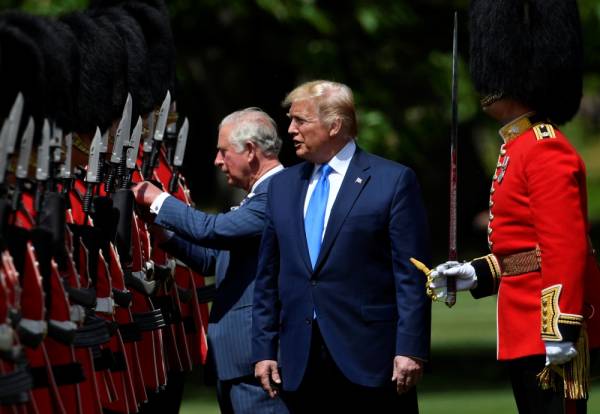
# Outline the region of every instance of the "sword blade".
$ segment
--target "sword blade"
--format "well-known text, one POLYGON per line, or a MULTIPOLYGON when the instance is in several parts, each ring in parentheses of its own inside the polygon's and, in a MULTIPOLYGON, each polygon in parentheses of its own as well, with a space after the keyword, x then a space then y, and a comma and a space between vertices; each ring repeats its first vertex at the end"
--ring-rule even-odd
MULTIPOLYGON (((450 177, 449 200, 449 260, 457 260, 457 164, 458 142, 458 40, 458 13, 454 12, 452 70, 452 98, 451 108, 452 112, 451 125, 450 148, 450 177)), ((456 279, 452 277, 447 279, 447 294, 446 303, 448 307, 452 307, 456 302, 456 279)))

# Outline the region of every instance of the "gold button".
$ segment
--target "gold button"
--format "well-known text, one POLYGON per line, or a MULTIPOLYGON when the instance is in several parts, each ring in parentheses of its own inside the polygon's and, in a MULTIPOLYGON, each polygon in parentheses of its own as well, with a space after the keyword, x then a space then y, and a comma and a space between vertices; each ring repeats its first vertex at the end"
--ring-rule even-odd
POLYGON ((494 219, 494 215, 490 212, 489 216, 489 220, 492 221, 494 219))
POLYGON ((488 226, 488 235, 491 235, 493 230, 492 229, 492 228, 488 226))
POLYGON ((489 202, 489 206, 490 208, 493 207, 494 203, 491 199, 489 202))

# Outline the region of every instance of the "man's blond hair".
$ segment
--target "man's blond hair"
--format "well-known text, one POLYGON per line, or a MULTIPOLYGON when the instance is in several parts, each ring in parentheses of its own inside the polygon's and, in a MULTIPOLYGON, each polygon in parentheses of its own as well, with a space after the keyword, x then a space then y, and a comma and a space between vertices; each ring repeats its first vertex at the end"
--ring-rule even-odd
POLYGON ((314 80, 300 85, 290 92, 283 101, 283 106, 286 107, 297 101, 306 100, 312 100, 316 103, 320 120, 330 127, 337 118, 341 121, 341 132, 349 138, 355 138, 358 130, 353 94, 351 89, 344 84, 325 80, 314 80))

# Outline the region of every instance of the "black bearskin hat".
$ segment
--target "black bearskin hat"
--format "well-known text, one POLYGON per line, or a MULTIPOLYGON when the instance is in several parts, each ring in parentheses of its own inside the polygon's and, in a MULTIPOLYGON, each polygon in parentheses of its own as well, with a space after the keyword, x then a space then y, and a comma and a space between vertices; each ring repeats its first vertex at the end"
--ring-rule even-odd
POLYGON ((146 2, 127 1, 120 6, 135 19, 144 34, 148 52, 148 71, 150 79, 150 87, 154 107, 160 106, 168 90, 173 98, 175 91, 175 46, 170 24, 170 20, 166 6, 162 0, 153 0, 146 2))
POLYGON ((557 124, 562 124, 570 120, 578 110, 582 94, 583 47, 577 0, 471 0, 469 28, 470 34, 470 69, 475 88, 483 97, 495 95, 514 99, 527 105, 557 124))
POLYGON ((126 84, 125 52, 118 33, 108 18, 100 18, 96 19, 83 12, 75 12, 60 18, 70 28, 78 41, 80 58, 79 71, 79 85, 77 99, 76 118, 77 124, 75 130, 82 133, 92 133, 98 125, 103 130, 111 126, 113 120, 119 118, 127 95, 126 84))
POLYGON ((42 119, 44 115, 43 93, 45 81, 44 72, 44 62, 42 53, 35 40, 19 28, 0 19, 0 91, 0 117, 5 118, 9 113, 11 107, 18 93, 23 92, 25 104, 23 117, 32 116, 38 121, 42 119))
MULTIPOLYGON (((7 59, 13 60, 20 70, 25 70, 25 73, 16 74, 11 78, 7 78, 7 82, 13 82, 15 78, 20 78, 22 83, 33 82, 36 88, 35 96, 27 93, 24 94, 26 106, 40 106, 32 113, 41 126, 41 117, 47 117, 64 129, 69 131, 73 127, 74 89, 77 74, 74 73, 73 62, 78 60, 78 49, 74 37, 68 28, 59 22, 46 18, 15 11, 7 11, 0 16, 3 24, 15 27, 34 43, 42 59, 40 68, 41 72, 37 77, 40 83, 36 84, 36 77, 28 79, 30 75, 24 67, 26 65, 20 61, 21 53, 8 55, 7 59)), ((12 99, 9 93, 8 99, 12 99)))
POLYGON ((108 8, 96 11, 97 16, 103 16, 111 20, 121 39, 125 52, 126 82, 127 80, 126 91, 131 93, 132 97, 133 107, 132 118, 134 122, 138 115, 144 115, 154 109, 154 105, 150 88, 150 79, 148 71, 147 47, 144 35, 136 20, 127 13, 123 9, 115 7, 108 8))

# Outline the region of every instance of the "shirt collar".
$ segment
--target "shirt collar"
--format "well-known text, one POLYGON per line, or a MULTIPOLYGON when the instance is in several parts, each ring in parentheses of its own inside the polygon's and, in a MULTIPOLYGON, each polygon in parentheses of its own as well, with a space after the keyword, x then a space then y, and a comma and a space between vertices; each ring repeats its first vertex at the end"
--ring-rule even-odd
POLYGON ((247 196, 249 198, 253 196, 254 196, 254 192, 258 186, 258 185, 264 181, 269 177, 283 170, 284 169, 283 165, 279 164, 277 166, 269 170, 260 177, 253 185, 250 192, 247 196))
MULTIPOLYGON (((333 158, 326 163, 332 168, 333 172, 344 176, 349 166, 351 160, 356 150, 356 146, 355 139, 351 139, 337 154, 332 157, 333 158)), ((316 173, 322 164, 315 164, 313 172, 313 178, 316 173)))

